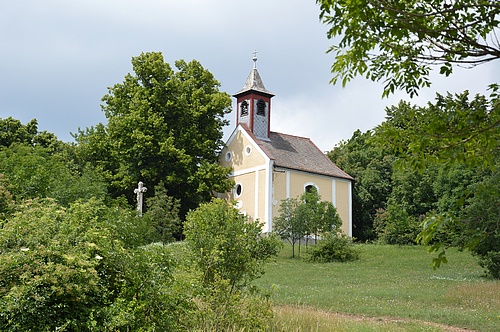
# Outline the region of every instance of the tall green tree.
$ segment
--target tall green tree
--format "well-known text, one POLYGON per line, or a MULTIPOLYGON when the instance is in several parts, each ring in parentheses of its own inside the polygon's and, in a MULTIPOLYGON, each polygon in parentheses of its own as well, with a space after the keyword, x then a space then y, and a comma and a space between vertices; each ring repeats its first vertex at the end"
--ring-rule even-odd
POLYGON ((223 146, 222 138, 223 134, 222 129, 227 123, 223 116, 230 111, 231 102, 229 95, 219 91, 220 83, 197 61, 186 62, 181 60, 175 62, 176 71, 165 61, 160 52, 150 52, 132 58, 133 74, 127 74, 123 82, 114 85, 102 99, 104 103, 102 107, 108 122, 86 130, 80 130, 76 137, 81 158, 100 168, 106 176, 111 186, 111 193, 115 196, 125 195, 133 202, 133 187, 141 180, 151 189, 162 181, 169 194, 181 201, 181 214, 185 214, 188 210, 209 199, 213 191, 224 192, 231 187, 226 177, 229 171, 218 165, 218 156, 223 146))
POLYGON ((4 119, 0 119, 0 146, 7 147, 11 146, 13 144, 22 144, 32 146, 40 146, 54 150, 60 150, 65 144, 57 139, 55 135, 46 131, 40 132, 38 129, 38 123, 36 119, 33 119, 24 125, 18 120, 11 117, 4 119))
POLYGON ((149 219, 156 232, 156 239, 163 243, 173 242, 176 238, 180 238, 182 233, 182 228, 181 221, 179 217, 179 209, 180 205, 179 201, 168 195, 168 194, 162 181, 155 188, 155 196, 150 197, 146 200, 147 210, 143 217, 149 219))
POLYGON ((500 22, 500 4, 495 0, 402 0, 398 1, 376 0, 316 0, 320 7, 320 17, 325 24, 329 26, 328 38, 333 39, 339 37, 339 41, 328 50, 336 56, 332 66, 333 82, 341 81, 343 86, 359 74, 373 81, 383 81, 385 85, 383 95, 386 96, 398 89, 404 90, 412 96, 418 93, 419 88, 430 86, 429 74, 432 67, 438 66, 441 74, 448 76, 453 72, 454 65, 467 66, 471 67, 500 58, 500 41, 498 37, 500 22))
MULTIPOLYGON (((495 193, 497 189, 491 180, 498 173, 500 150, 500 100, 497 86, 492 86, 490 96, 477 95, 472 97, 466 92, 458 94, 437 95, 435 102, 430 102, 425 106, 418 106, 403 102, 387 110, 387 120, 375 129, 380 144, 386 144, 399 156, 396 166, 402 174, 418 171, 421 177, 429 173, 429 169, 435 168, 437 172, 430 178, 423 178, 405 192, 427 196, 433 193, 436 198, 427 200, 427 207, 421 206, 425 210, 430 208, 437 209, 436 213, 430 213, 419 236, 419 241, 425 244, 433 244, 431 250, 441 253, 435 260, 436 267, 446 260, 442 246, 450 243, 450 237, 460 237, 459 241, 452 241, 477 253, 480 257, 497 255, 497 247, 491 240, 499 231, 500 210, 495 208, 498 203, 492 200, 488 206, 484 192, 495 193), (443 237, 443 232, 449 233, 449 238, 443 237), (424 189, 420 193, 416 188, 424 189), (426 182, 426 189, 421 185, 426 182)), ((411 183, 410 179, 401 183, 411 183)), ((395 196, 402 197, 395 192, 395 196)))
POLYGON ((328 152, 328 157, 337 165, 349 174, 354 177, 353 194, 353 237, 362 242, 374 240, 376 236, 373 222, 378 209, 387 209, 387 201, 393 188, 392 181, 393 165, 396 158, 395 154, 388 148, 386 144, 379 144, 374 138, 375 133, 372 131, 362 132, 358 130, 353 133, 351 138, 346 141, 340 142, 332 151, 328 152))
POLYGON ((295 257, 295 245, 299 243, 303 239, 307 232, 306 224, 305 226, 297 212, 301 203, 298 198, 288 198, 281 201, 278 216, 273 219, 273 232, 278 235, 281 239, 289 242, 292 247, 292 258, 295 257))

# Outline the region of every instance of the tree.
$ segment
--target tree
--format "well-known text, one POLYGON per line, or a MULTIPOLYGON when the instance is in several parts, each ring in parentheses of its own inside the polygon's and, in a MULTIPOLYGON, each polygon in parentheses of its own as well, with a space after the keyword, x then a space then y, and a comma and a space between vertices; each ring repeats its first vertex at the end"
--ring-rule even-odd
POLYGON ((289 198, 282 201, 279 210, 279 215, 273 221, 274 232, 283 240, 287 240, 292 246, 292 257, 295 257, 295 244, 299 243, 299 256, 300 254, 300 242, 304 237, 308 237, 314 235, 316 239, 320 235, 329 232, 336 232, 340 229, 341 221, 334 206, 331 202, 321 201, 320 196, 315 188, 311 188, 298 198, 294 199, 289 198))
POLYGON ((332 66, 333 82, 341 81, 344 85, 356 76, 361 75, 373 81, 385 81, 383 96, 387 96, 397 89, 403 89, 412 96, 417 94, 419 88, 430 86, 429 74, 432 66, 439 66, 440 74, 448 76, 453 72, 453 66, 458 65, 471 67, 500 58, 500 41, 498 37, 500 21, 500 4, 495 0, 409 0, 399 1, 377 0, 316 0, 320 7, 320 17, 324 23, 330 26, 327 36, 331 39, 341 35, 340 41, 328 50, 336 55, 332 66))
POLYGON ((222 117, 230 111, 231 100, 228 95, 219 91, 220 83, 197 61, 186 62, 181 60, 175 62, 176 72, 164 59, 160 52, 151 52, 132 58, 133 74, 126 75, 123 83, 115 84, 103 98, 104 105, 102 107, 108 121, 107 125, 98 124, 97 126, 78 133, 75 138, 79 146, 79 157, 102 170, 110 184, 113 197, 124 195, 133 201, 133 189, 138 181, 142 181, 152 188, 163 181, 169 194, 181 201, 181 216, 201 202, 208 201, 214 191, 224 192, 230 189, 231 185, 227 179, 229 170, 218 165, 218 156, 223 146, 222 138, 223 134, 222 129, 228 122, 222 117))
POLYGON ((278 216, 273 219, 273 232, 277 234, 281 239, 289 242, 292 247, 292 258, 295 257, 295 246, 306 234, 306 227, 297 213, 297 210, 300 205, 298 198, 288 198, 281 201, 278 216))
POLYGON ((68 210, 57 205, 52 199, 39 200, 28 201, 17 207, 19 211, 5 221, 0 234, 0 313, 0 330, 5 331, 34 330, 43 331, 52 331, 60 329, 77 330, 85 330, 92 316, 99 321, 99 309, 107 304, 113 291, 105 278, 111 279, 111 270, 105 268, 110 256, 108 239, 111 235, 102 223, 96 222, 100 211, 96 200, 85 204, 75 204, 68 210))
POLYGON ((257 221, 249 221, 247 217, 239 213, 237 209, 221 199, 214 199, 209 203, 202 203, 199 208, 188 213, 185 224, 185 237, 191 256, 190 269, 196 269, 196 277, 191 283, 199 291, 194 293, 197 310, 191 312, 187 319, 187 330, 220 331, 234 331, 239 330, 262 331, 272 316, 271 302, 259 296, 254 287, 249 287, 251 281, 261 276, 264 272, 264 263, 270 258, 276 255, 278 250, 281 246, 281 242, 272 235, 262 235, 261 230, 262 225, 257 221))
POLYGON ((188 213, 185 224, 185 239, 193 252, 195 263, 203 274, 203 284, 207 286, 213 285, 220 279, 229 281, 230 290, 240 289, 256 278, 263 274, 263 263, 272 256, 276 255, 280 243, 273 235, 265 236, 261 234, 261 224, 257 221, 250 222, 247 217, 239 213, 237 209, 220 199, 214 199, 209 203, 204 203, 199 208, 188 213))
POLYGON ((372 131, 362 132, 357 129, 349 140, 340 142, 332 151, 328 152, 328 157, 337 165, 349 174, 354 177, 353 191, 352 195, 353 203, 353 237, 362 242, 373 240, 375 239, 374 226, 373 222, 378 209, 387 209, 387 201, 393 188, 392 181, 393 165, 396 158, 394 154, 386 144, 381 144, 374 139, 375 133, 372 131))
POLYGON ((144 218, 151 219, 151 223, 155 229, 157 238, 160 242, 165 243, 172 242, 176 237, 179 238, 182 232, 181 221, 179 217, 179 201, 168 195, 168 194, 162 181, 154 188, 155 196, 151 197, 146 200, 147 209, 144 218))
POLYGON ((0 146, 9 147, 13 144, 20 144, 32 146, 41 146, 45 148, 49 148, 53 151, 62 149, 65 144, 57 139, 55 135, 46 131, 40 132, 38 130, 38 123, 36 119, 33 119, 25 125, 22 124, 20 120, 11 117, 4 119, 0 119, 0 146))
POLYGON ((468 92, 453 95, 449 93, 445 96, 438 94, 434 103, 430 102, 425 106, 416 106, 404 101, 387 109, 387 120, 376 129, 381 142, 388 143, 392 150, 398 154, 400 167, 404 168, 408 166, 422 171, 429 162, 434 163, 480 165, 488 167, 494 165, 496 156, 500 151, 500 133, 498 129, 500 125, 500 97, 498 93, 498 86, 492 86, 490 96, 477 95, 471 98, 468 92))
MULTIPOLYGON (((426 200, 428 205, 422 212, 429 212, 417 240, 424 244, 432 244, 430 251, 439 251, 439 256, 434 259, 435 267, 446 261, 445 252, 441 249, 452 242, 477 253, 481 257, 485 257, 489 251, 492 258, 499 250, 492 240, 498 229, 499 216, 495 201, 489 201, 483 194, 484 190, 495 194, 496 190, 491 179, 498 173, 500 149, 500 100, 497 86, 492 86, 490 96, 477 95, 471 98, 467 92, 457 94, 437 95, 435 102, 430 102, 425 106, 417 106, 404 102, 387 109, 387 120, 376 128, 377 138, 381 144, 387 144, 399 158, 396 165, 400 172, 407 173, 418 171, 421 176, 429 173, 429 169, 435 168, 438 172, 430 178, 418 181, 419 185, 414 185, 405 192, 416 192, 415 188, 425 189, 419 193, 429 196, 434 192, 435 198, 426 200), (426 182, 427 189, 421 186, 426 182), (447 238, 443 233, 448 232, 447 238), (458 241, 453 237, 460 237, 458 241), (433 212, 430 208, 438 210, 433 212)), ((403 183, 412 183, 405 179, 403 183)))
POLYGON ((321 198, 316 188, 312 185, 301 197, 300 204, 297 209, 297 216, 300 222, 305 226, 306 247, 308 243, 308 238, 312 235, 314 235, 315 243, 320 235, 329 232, 335 232, 340 228, 342 223, 333 204, 327 201, 321 201, 321 198))
POLYGON ((0 119, 0 146, 8 147, 14 143, 18 143, 33 144, 33 138, 37 135, 38 131, 37 127, 38 125, 37 120, 33 119, 28 123, 24 126, 20 121, 10 117, 5 119, 0 119))
POLYGON ((66 206, 79 199, 88 199, 92 197, 104 198, 107 190, 100 174, 89 166, 80 169, 71 159, 64 154, 64 150, 55 153, 51 147, 31 146, 24 144, 15 143, 7 147, 0 147, 0 169, 9 184, 9 190, 12 194, 14 199, 19 201, 32 198, 54 198, 61 204, 66 206))
POLYGON ((0 173, 0 221, 4 216, 9 213, 13 206, 13 197, 9 190, 8 189, 9 185, 7 180, 5 179, 3 174, 0 173))

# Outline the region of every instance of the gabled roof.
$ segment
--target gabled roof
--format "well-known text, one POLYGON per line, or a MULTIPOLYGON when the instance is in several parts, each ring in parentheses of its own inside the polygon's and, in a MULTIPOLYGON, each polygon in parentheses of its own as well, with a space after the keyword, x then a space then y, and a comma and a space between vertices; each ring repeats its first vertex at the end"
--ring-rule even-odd
POLYGON ((239 124, 254 140, 269 158, 273 160, 276 167, 279 167, 307 172, 352 180, 354 179, 338 167, 308 138, 284 134, 271 131, 269 140, 261 140, 254 135, 245 124, 239 124))

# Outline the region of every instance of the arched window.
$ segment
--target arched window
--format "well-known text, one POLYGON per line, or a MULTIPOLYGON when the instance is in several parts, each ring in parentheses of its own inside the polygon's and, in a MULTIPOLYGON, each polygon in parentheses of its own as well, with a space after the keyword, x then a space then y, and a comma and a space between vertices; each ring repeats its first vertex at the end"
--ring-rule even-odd
POLYGON ((266 103, 261 99, 259 99, 257 103, 257 115, 265 116, 266 103))
POLYGON ((240 116, 247 116, 249 111, 248 110, 249 105, 247 101, 245 99, 240 105, 240 116))
POLYGON ((319 189, 317 185, 311 182, 304 184, 304 192, 311 193, 309 192, 314 192, 319 193, 319 189))

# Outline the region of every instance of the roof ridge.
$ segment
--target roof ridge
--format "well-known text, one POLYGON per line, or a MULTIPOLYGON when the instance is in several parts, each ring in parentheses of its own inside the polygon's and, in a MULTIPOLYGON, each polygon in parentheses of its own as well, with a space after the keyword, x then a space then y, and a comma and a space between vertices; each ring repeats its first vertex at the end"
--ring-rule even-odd
POLYGON ((272 133, 286 136, 298 138, 311 140, 311 138, 310 137, 294 135, 285 133, 278 132, 274 131, 270 131, 270 133, 272 133))

